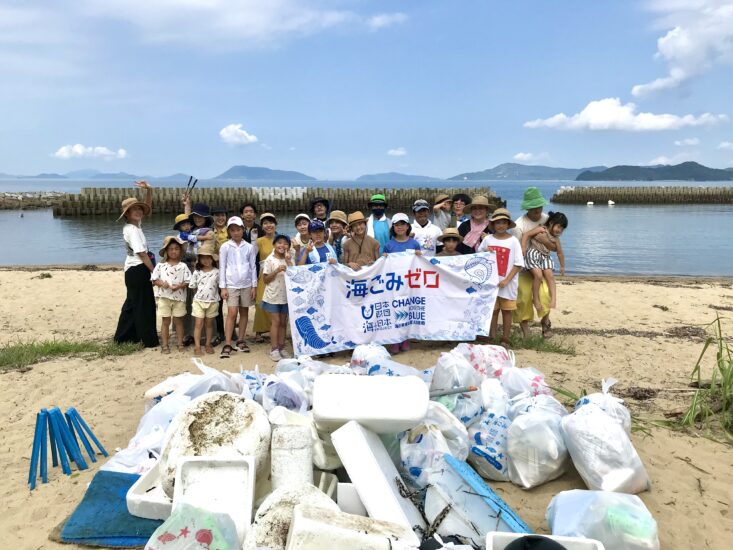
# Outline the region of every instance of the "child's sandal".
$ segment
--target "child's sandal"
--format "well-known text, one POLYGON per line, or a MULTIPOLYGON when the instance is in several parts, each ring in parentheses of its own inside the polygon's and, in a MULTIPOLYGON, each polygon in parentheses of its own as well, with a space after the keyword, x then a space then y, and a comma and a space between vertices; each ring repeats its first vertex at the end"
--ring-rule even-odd
POLYGON ((212 346, 209 345, 205 347, 205 352, 208 354, 214 354, 215 352, 212 346))
POLYGON ((170 354, 170 349, 168 345, 164 345, 166 346, 161 346, 161 353, 164 354, 170 354))
POLYGON ((240 340, 236 342, 236 343, 238 350, 242 352, 249 353, 250 349, 247 344, 245 340, 240 340))
POLYGON ((228 345, 224 345, 220 353, 220 358, 224 359, 225 358, 230 358, 230 356, 233 350, 232 346, 227 344, 228 345))
POLYGON ((203 354, 201 349, 200 347, 194 349, 194 355, 199 357, 204 355, 203 354))

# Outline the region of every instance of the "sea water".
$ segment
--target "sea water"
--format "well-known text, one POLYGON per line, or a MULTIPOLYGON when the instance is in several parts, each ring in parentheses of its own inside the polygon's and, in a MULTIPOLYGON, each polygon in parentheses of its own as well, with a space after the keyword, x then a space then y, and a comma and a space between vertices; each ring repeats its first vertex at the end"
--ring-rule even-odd
MULTIPOLYGON (((614 205, 598 204, 594 206, 549 204, 544 211, 560 210, 569 217, 569 227, 562 237, 567 274, 607 274, 733 276, 733 247, 729 238, 733 233, 733 205, 614 205)), ((0 233, 7 238, 0 265, 97 264, 122 264, 125 254, 121 222, 115 222, 116 216, 87 218, 54 218, 50 209, 23 211, 0 211, 0 233)), ((515 218, 522 213, 520 205, 524 188, 535 184, 548 199, 563 185, 578 185, 567 181, 539 182, 485 182, 447 181, 413 184, 408 186, 429 187, 450 192, 450 187, 488 186, 507 203, 507 207, 515 218)), ((123 187, 127 182, 99 182, 60 180, 18 180, 0 182, 0 191, 29 191, 54 190, 77 192, 82 186, 123 187)), ((144 219, 143 227, 150 249, 156 252, 165 235, 172 234, 173 216, 154 215, 144 219)), ((278 230, 291 236, 295 234, 292 215, 279 216, 278 230)), ((363 183, 318 181, 318 187, 356 186, 363 183)), ((593 182, 593 185, 640 186, 641 182, 593 182)), ((731 185, 731 182, 710 183, 668 182, 663 185, 731 185)), ((231 186, 232 182, 210 180, 198 184, 206 187, 231 186)), ((301 186, 304 182, 276 182, 274 186, 301 186)), ((370 187, 393 187, 389 182, 369 184, 370 187)), ((185 186, 185 182, 173 182, 165 186, 185 186)))

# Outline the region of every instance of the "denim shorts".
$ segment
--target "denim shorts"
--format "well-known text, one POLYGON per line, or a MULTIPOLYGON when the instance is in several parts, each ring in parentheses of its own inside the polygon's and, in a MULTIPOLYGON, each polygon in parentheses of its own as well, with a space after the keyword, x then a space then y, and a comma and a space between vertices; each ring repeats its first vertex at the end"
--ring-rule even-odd
POLYGON ((267 302, 263 301, 261 304, 261 309, 269 313, 288 314, 288 304, 271 304, 267 302))

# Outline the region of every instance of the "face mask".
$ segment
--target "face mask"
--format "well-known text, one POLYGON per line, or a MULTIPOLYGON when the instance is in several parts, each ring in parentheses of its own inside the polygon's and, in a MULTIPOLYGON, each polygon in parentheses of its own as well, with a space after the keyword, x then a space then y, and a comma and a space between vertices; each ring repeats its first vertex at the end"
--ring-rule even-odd
POLYGON ((372 213, 375 218, 380 218, 384 215, 385 209, 383 208, 372 208, 372 213))

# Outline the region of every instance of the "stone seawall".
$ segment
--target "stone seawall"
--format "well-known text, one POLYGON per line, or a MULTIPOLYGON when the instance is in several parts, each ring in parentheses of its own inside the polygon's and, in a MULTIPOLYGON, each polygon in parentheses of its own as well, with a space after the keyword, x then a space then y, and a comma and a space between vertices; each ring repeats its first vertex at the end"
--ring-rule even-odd
POLYGON ((648 187, 564 187, 554 194, 551 200, 554 203, 565 204, 586 204, 590 202, 598 204, 606 204, 610 201, 616 204, 733 204, 733 187, 694 187, 672 186, 652 186, 648 187))
POLYGON ((61 203, 60 202, 71 195, 59 192, 45 192, 0 192, 0 210, 11 210, 34 209, 49 208, 61 203))

